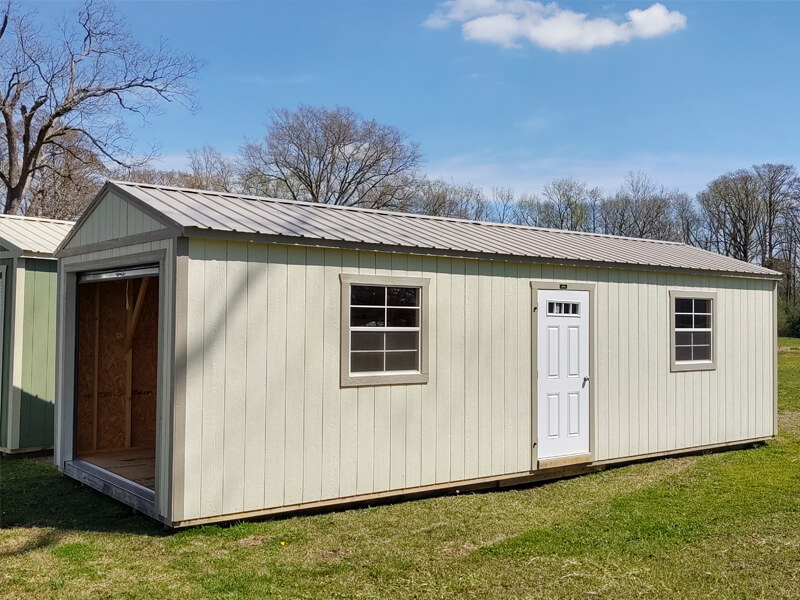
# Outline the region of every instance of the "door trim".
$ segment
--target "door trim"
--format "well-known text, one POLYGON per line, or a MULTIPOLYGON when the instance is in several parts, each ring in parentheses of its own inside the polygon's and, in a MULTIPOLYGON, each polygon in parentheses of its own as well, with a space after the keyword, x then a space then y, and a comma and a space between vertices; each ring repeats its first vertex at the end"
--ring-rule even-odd
POLYGON ((572 457, 576 461, 569 464, 593 462, 595 454, 595 410, 597 390, 596 379, 596 328, 597 314, 595 298, 596 283, 581 283, 558 281, 531 280, 531 354, 532 358, 531 373, 531 468, 532 471, 556 465, 549 463, 555 459, 538 460, 538 320, 538 292, 542 290, 551 291, 565 290, 570 291, 584 291, 589 293, 589 350, 590 354, 589 369, 589 453, 572 457))

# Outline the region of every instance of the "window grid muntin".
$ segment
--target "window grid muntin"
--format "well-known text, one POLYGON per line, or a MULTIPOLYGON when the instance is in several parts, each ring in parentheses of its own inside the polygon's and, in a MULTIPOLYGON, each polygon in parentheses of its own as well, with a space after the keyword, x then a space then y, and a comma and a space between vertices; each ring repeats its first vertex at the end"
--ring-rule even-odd
POLYGON ((713 299, 702 297, 675 297, 673 304, 674 323, 672 343, 674 348, 675 362, 680 364, 703 363, 713 363, 713 299), (695 343, 695 334, 703 335, 708 334, 708 344, 695 343), (678 336, 682 334, 690 334, 690 343, 678 343, 678 336), (687 302, 691 302, 691 310, 687 311, 683 305, 687 302), (687 316, 691 326, 678 324, 687 321, 687 316), (708 325, 704 327, 697 327, 698 322, 708 325), (689 349, 689 358, 685 357, 685 350, 689 349), (698 304, 704 310, 698 311, 698 304), (684 309, 679 311, 679 306, 684 309))
POLYGON ((354 284, 350 285, 350 318, 352 323, 353 309, 384 309, 383 325, 362 325, 356 326, 350 325, 349 338, 350 346, 349 371, 352 376, 357 376, 407 374, 416 374, 421 372, 421 302, 422 288, 417 286, 366 284, 354 284), (353 350, 353 334, 358 332, 382 333, 382 349, 353 350), (355 288, 359 287, 376 288, 383 288, 383 304, 352 304, 355 288), (353 355, 364 355, 369 354, 374 355, 381 353, 382 370, 358 371, 353 371, 353 355), (401 332, 415 333, 416 348, 404 349, 387 349, 388 333, 401 332), (416 311, 416 326, 389 326, 389 312, 393 309, 416 311), (399 355, 416 353, 415 369, 407 369, 387 370, 387 356, 397 357, 399 355), (389 289, 395 289, 416 290, 415 299, 416 305, 400 304, 389 304, 389 289))
POLYGON ((547 305, 547 315, 561 317, 561 316, 572 317, 580 317, 580 302, 574 302, 554 300, 548 300, 547 305))

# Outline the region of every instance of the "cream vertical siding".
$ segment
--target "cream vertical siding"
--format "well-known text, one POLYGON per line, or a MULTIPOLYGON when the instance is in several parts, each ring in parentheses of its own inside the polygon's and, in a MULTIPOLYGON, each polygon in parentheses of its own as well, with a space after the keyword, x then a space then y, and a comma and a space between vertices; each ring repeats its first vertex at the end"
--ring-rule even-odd
MULTIPOLYGON (((168 521, 171 515, 172 471, 173 390, 175 301, 175 239, 168 239, 117 247, 63 258, 59 260, 59 327, 57 355, 61 358, 57 366, 56 381, 56 422, 55 463, 62 469, 64 461, 73 459, 74 445, 73 440, 74 374, 68 371, 74 367, 74 327, 68 328, 67 322, 75 323, 75 300, 66 298, 71 289, 64 284, 67 271, 96 269, 103 268, 104 263, 125 264, 141 264, 141 255, 163 255, 164 261, 159 277, 160 281, 159 328, 161 350, 158 367, 158 382, 155 491, 156 511, 168 521)), ((158 259, 148 259, 147 262, 158 262, 158 259)))
POLYGON ((165 229, 164 225, 158 221, 124 200, 111 191, 106 196, 85 219, 65 247, 71 249, 93 244, 161 230, 165 229))
POLYGON ((610 269, 557 267, 518 263, 196 239, 188 243, 186 326, 185 430, 175 447, 181 470, 182 501, 174 505, 174 522, 475 478, 525 472, 532 470, 531 280, 595 283, 594 418, 592 442, 595 459, 601 461, 773 435, 773 281, 610 269), (340 388, 340 273, 430 277, 429 382, 425 384, 340 388), (673 373, 669 369, 669 289, 713 290, 717 292, 717 370, 673 373))

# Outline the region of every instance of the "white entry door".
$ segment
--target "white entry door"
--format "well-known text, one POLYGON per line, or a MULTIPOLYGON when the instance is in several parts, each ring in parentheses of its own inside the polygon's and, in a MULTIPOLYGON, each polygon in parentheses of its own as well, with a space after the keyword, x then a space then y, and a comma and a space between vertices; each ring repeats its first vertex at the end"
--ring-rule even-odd
POLYGON ((589 453, 589 415, 590 397, 589 372, 590 358, 589 335, 589 292, 568 290, 538 290, 537 323, 537 333, 538 389, 537 394, 538 460, 584 455, 589 453))

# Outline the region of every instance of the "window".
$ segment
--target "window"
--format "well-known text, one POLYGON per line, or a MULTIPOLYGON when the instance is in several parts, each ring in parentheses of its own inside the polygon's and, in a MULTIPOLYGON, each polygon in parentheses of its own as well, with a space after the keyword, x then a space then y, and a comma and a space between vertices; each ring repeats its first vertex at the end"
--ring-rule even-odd
POLYGON ((711 293, 674 292, 670 293, 671 311, 671 360, 672 371, 701 370, 715 369, 714 322, 716 295, 711 293))
POLYGON ((426 324, 426 296, 428 280, 420 278, 401 278, 373 276, 342 275, 342 386, 373 385, 400 383, 422 383, 428 380, 425 366, 426 324))
POLYGON ((548 316, 580 316, 580 303, 565 302, 557 301, 549 301, 547 311, 548 316))

